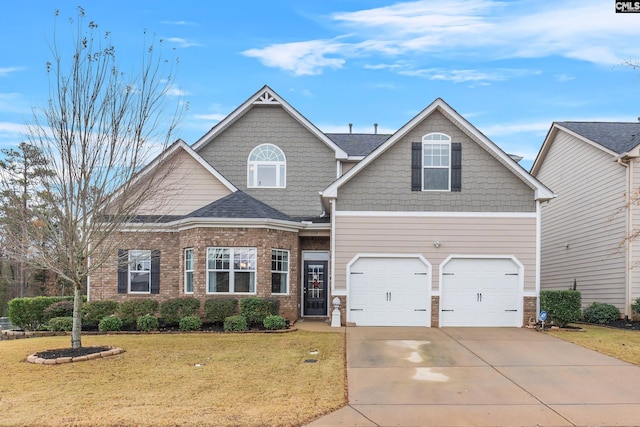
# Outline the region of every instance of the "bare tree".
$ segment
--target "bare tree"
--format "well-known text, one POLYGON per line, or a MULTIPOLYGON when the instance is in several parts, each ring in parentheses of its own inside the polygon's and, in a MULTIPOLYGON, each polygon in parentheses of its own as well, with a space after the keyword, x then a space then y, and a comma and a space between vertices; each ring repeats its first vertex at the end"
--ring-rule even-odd
MULTIPOLYGON (((74 284, 74 317, 71 344, 72 348, 81 348, 81 314, 83 289, 90 274, 105 263, 109 255, 123 245, 127 234, 120 232, 135 220, 139 207, 158 200, 164 178, 170 174, 171 167, 148 167, 149 162, 158 153, 171 153, 167 148, 182 109, 179 101, 171 111, 167 109, 177 60, 166 61, 157 50, 162 41, 146 40, 139 72, 125 73, 118 62, 115 48, 111 43, 109 33, 100 34, 96 23, 92 21, 85 26, 85 12, 78 7, 78 18, 71 22, 74 36, 72 50, 67 56, 55 36, 51 49, 52 59, 47 65, 50 85, 48 105, 34 111, 34 120, 28 127, 29 141, 42 151, 53 174, 43 180, 44 193, 52 208, 41 212, 36 220, 26 224, 27 233, 36 240, 47 234, 46 244, 28 247, 29 259, 39 267, 55 272, 60 278, 74 284)), ((169 161, 160 154, 156 161, 161 165, 169 161)))

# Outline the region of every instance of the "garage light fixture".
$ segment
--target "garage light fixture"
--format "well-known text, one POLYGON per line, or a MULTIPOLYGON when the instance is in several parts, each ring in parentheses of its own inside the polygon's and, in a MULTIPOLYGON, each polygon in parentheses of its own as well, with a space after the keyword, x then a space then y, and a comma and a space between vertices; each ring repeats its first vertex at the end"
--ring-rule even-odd
POLYGON ((439 241, 435 241, 433 244, 435 248, 439 248, 441 244, 439 241))

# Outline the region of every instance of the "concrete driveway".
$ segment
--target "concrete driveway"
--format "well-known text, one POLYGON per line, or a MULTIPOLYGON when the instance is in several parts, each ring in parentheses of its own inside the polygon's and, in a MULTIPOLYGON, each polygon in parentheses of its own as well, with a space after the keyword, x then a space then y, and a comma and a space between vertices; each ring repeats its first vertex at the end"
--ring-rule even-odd
POLYGON ((325 426, 640 426, 640 367, 600 354, 529 329, 500 328, 417 328, 347 327, 347 365, 349 405, 310 424, 314 427, 325 426))

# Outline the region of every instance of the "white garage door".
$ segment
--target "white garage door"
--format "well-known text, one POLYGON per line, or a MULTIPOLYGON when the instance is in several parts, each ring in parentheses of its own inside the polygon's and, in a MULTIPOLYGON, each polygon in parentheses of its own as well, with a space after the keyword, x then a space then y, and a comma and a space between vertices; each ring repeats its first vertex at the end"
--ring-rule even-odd
POLYGON ((348 321, 360 326, 430 326, 431 303, 429 291, 430 284, 429 275, 429 269, 421 259, 413 257, 399 258, 367 257, 358 259, 350 268, 348 321))
POLYGON ((443 268, 442 275, 440 309, 440 326, 522 326, 522 302, 520 288, 519 267, 512 259, 475 259, 453 258, 443 268))

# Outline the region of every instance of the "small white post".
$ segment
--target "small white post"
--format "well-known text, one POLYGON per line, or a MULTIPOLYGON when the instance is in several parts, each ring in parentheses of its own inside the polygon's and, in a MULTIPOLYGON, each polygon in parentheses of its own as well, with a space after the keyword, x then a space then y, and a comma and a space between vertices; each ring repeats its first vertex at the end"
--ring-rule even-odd
POLYGON ((340 305, 340 300, 337 296, 332 301, 333 307, 332 316, 331 327, 341 327, 341 319, 339 307, 340 305))

